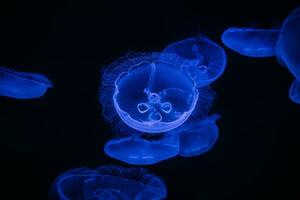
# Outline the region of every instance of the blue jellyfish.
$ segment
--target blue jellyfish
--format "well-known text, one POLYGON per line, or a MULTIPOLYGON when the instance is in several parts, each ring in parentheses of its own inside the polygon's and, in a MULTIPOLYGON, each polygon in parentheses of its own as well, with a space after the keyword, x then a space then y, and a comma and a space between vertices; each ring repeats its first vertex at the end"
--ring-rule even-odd
POLYGON ((195 83, 188 74, 182 72, 182 66, 189 66, 194 65, 193 61, 182 58, 175 54, 161 53, 146 53, 144 54, 130 55, 118 60, 109 67, 104 73, 102 79, 102 86, 100 92, 100 101, 103 106, 104 116, 107 120, 112 120, 117 114, 126 125, 141 132, 152 133, 160 133, 169 131, 179 126, 185 122, 194 110, 198 97, 198 91, 195 83))
POLYGON ((220 77, 223 73, 225 69, 226 65, 226 55, 224 50, 218 45, 207 38, 208 37, 199 36, 198 37, 194 37, 172 43, 166 47, 163 51, 169 53, 174 53, 180 56, 189 60, 195 64, 191 65, 185 65, 181 66, 182 70, 191 76, 191 78, 195 80, 197 87, 205 86, 210 84, 220 77))
POLYGON ((190 121, 184 124, 178 128, 173 130, 174 134, 179 134, 180 136, 180 150, 179 155, 184 157, 188 157, 197 156, 202 154, 208 151, 213 147, 217 140, 219 131, 217 126, 215 122, 220 117, 218 113, 213 115, 205 118, 203 118, 200 120, 190 121))
POLYGON ((38 98, 42 96, 46 93, 47 89, 53 87, 53 85, 51 82, 47 77, 42 74, 32 73, 18 72, 7 68, 1 67, 0 68, 0 95, 17 99, 31 99, 38 98))
POLYGON ((102 84, 100 90, 99 100, 102 105, 104 118, 114 126, 117 137, 110 140, 106 143, 104 150, 106 154, 113 158, 130 164, 145 165, 153 164, 176 156, 180 151, 180 134, 174 130, 183 130, 188 133, 187 128, 181 129, 180 127, 192 120, 200 120, 206 118, 216 93, 210 88, 209 84, 215 80, 223 73, 226 63, 226 56, 223 49, 208 39, 203 37, 196 37, 173 43, 161 52, 143 53, 131 53, 119 59, 105 69, 102 75, 102 84))
POLYGON ((300 53, 299 49, 300 43, 300 7, 299 7, 293 11, 285 20, 280 31, 280 33, 276 48, 276 54, 279 61, 281 63, 286 66, 293 75, 297 80, 300 80, 300 53))
POLYGON ((291 85, 290 89, 289 94, 290 99, 294 102, 300 104, 300 81, 296 80, 294 80, 291 85))
POLYGON ((121 137, 117 137, 110 140, 105 144, 104 150, 106 154, 115 159, 120 160, 129 164, 141 165, 145 165, 154 164, 163 160, 171 158, 175 156, 179 153, 179 139, 178 134, 169 134, 163 133, 165 134, 138 134, 125 136, 121 137))
POLYGON ((146 169, 140 168, 127 168, 116 166, 102 166, 95 169, 83 168, 72 169, 59 176, 55 181, 50 192, 51 199, 56 200, 133 200, 131 199, 140 200, 158 200, 166 198, 167 194, 167 190, 164 182, 161 178, 149 173, 146 169))
POLYGON ((245 56, 252 57, 270 57, 275 55, 275 49, 279 35, 280 31, 275 29, 265 29, 243 28, 232 28, 234 27, 226 29, 222 35, 222 40, 225 45, 229 48, 245 56))

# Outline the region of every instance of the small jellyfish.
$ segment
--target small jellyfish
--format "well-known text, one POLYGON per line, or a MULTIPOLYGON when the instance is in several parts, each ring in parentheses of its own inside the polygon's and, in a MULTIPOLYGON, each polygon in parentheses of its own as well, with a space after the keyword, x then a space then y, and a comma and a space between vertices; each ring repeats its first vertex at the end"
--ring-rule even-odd
POLYGON ((0 68, 0 95, 17 99, 31 99, 38 98, 42 96, 46 93, 47 89, 53 87, 53 85, 49 79, 45 76, 43 74, 22 72, 18 72, 7 68, 1 67, 0 68))
POLYGON ((279 62, 286 66, 296 79, 300 80, 300 53, 299 49, 300 45, 300 7, 299 7, 293 11, 285 20, 280 31, 280 33, 276 48, 276 52, 279 62))
POLYGON ((225 30, 222 36, 222 42, 229 48, 245 56, 252 57, 268 57, 275 56, 275 50, 280 31, 275 29, 265 29, 243 28, 233 28, 233 27, 225 30))
POLYGON ((174 53, 180 56, 189 60, 194 64, 185 65, 181 66, 182 70, 191 76, 191 78, 195 80, 197 87, 205 86, 210 84, 220 77, 223 73, 225 69, 226 65, 226 60, 227 60, 225 52, 222 47, 213 42, 206 37, 194 37, 172 43, 166 47, 163 51, 169 53, 174 53))
POLYGON ((135 135, 131 135, 120 137, 114 138, 108 141, 105 145, 104 150, 106 154, 115 159, 120 160, 129 164, 142 165, 147 165, 154 164, 163 160, 171 158, 177 155, 179 151, 179 141, 178 134, 139 134, 135 135))
POLYGON ((147 53, 145 54, 137 54, 127 56, 118 60, 109 67, 104 73, 102 77, 102 86, 100 90, 100 102, 103 106, 103 111, 104 117, 108 120, 113 122, 117 115, 128 126, 141 132, 152 133, 160 133, 169 131, 183 124, 189 117, 193 111, 197 102, 198 96, 198 92, 194 80, 187 74, 182 71, 184 66, 189 66, 195 64, 175 54, 165 53, 147 53))
POLYGON ((289 94, 290 99, 294 102, 300 104, 300 81, 296 80, 294 80, 291 85, 290 87, 289 94))
POLYGON ((146 169, 140 168, 127 168, 116 166, 102 166, 95 169, 83 168, 72 169, 59 176, 55 181, 50 192, 51 199, 56 200, 133 200, 131 199, 140 200, 158 200, 166 198, 167 194, 167 190, 164 182, 161 178, 149 173, 146 169))
POLYGON ((218 128, 215 122, 220 117, 218 113, 213 115, 202 119, 197 121, 191 121, 181 126, 174 130, 173 129, 174 134, 180 134, 180 150, 179 155, 184 157, 188 157, 197 156, 202 154, 208 151, 213 147, 217 140, 218 136, 218 128))

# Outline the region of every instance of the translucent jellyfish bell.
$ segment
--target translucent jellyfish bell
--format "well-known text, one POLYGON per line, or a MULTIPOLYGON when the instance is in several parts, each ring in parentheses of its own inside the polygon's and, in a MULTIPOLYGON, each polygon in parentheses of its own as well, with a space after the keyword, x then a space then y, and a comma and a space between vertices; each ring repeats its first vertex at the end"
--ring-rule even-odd
POLYGON ((277 44, 276 49, 277 59, 278 57, 279 62, 285 65, 294 76, 296 79, 300 80, 300 53, 299 49, 300 45, 300 7, 299 7, 293 11, 285 20, 282 26, 277 44))
POLYGON ((184 157, 188 157, 197 156, 202 154, 208 151, 213 147, 217 140, 218 136, 218 128, 215 121, 220 118, 219 114, 215 114, 211 116, 201 119, 202 120, 192 121, 188 122, 174 130, 173 131, 176 135, 176 133, 180 134, 180 150, 179 155, 184 157))
POLYGON ((1 67, 0 68, 0 95, 18 99, 29 99, 38 98, 42 96, 46 93, 47 89, 52 87, 53 85, 49 79, 45 76, 41 74, 33 73, 18 72, 7 68, 1 67))
POLYGON ((179 151, 179 139, 178 134, 157 134, 153 135, 147 134, 141 134, 137 135, 130 135, 125 137, 121 137, 112 139, 107 142, 104 149, 106 154, 116 159, 130 164, 141 165, 145 165, 154 164, 163 160, 168 159, 177 155, 179 151))
POLYGON ((291 85, 289 92, 289 96, 292 101, 296 103, 300 104, 300 82, 298 80, 294 80, 291 85))
POLYGON ((165 53, 148 53, 146 54, 135 54, 124 57, 118 60, 109 67, 104 73, 102 77, 102 86, 100 90, 100 101, 103 106, 103 111, 104 117, 108 120, 113 121, 117 114, 125 124, 134 129, 142 132, 151 133, 157 133, 166 132, 179 126, 185 122, 194 110, 198 97, 198 91, 194 80, 189 75, 184 72, 185 66, 190 66, 194 64, 191 60, 185 59, 175 54, 165 53))
POLYGON ((275 56, 275 51, 276 45, 280 31, 275 29, 265 29, 243 28, 233 28, 233 27, 225 30, 222 36, 222 40, 225 45, 229 48, 245 56, 254 57, 266 57, 275 56))
POLYGON ((148 173, 148 171, 142 168, 127 168, 115 166, 102 166, 94 170, 87 168, 81 168, 69 170, 58 177, 54 183, 51 192, 51 199, 56 200, 129 200, 133 199, 142 200, 157 200, 166 198, 167 194, 167 190, 163 180, 156 176, 148 173))
POLYGON ((195 64, 193 65, 182 66, 182 70, 191 76, 191 78, 195 80, 197 87, 208 85, 213 82, 220 77, 223 73, 225 69, 226 65, 226 55, 222 47, 221 47, 207 38, 205 37, 193 37, 184 40, 172 43, 166 47, 162 52, 173 53, 190 60, 195 64))

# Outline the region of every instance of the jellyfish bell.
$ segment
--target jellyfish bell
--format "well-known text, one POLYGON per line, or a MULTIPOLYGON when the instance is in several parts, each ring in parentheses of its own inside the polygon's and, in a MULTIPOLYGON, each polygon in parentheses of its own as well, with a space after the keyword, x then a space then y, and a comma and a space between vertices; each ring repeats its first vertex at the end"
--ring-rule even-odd
POLYGON ((296 103, 300 104, 300 81, 296 80, 294 80, 291 85, 290 88, 289 92, 289 96, 292 102, 293 101, 295 103, 296 103))
POLYGON ((244 28, 238 28, 233 27, 226 29, 223 33, 221 38, 223 43, 229 48, 236 52, 237 52, 245 56, 252 57, 268 57, 275 56, 275 50, 277 41, 279 36, 280 30, 274 29, 266 29, 244 28))
POLYGON ((160 133, 169 131, 179 126, 185 122, 194 110, 198 97, 198 92, 195 81, 182 70, 182 66, 193 65, 194 63, 175 54, 165 53, 148 53, 144 54, 134 54, 118 60, 109 67, 104 73, 102 77, 102 86, 100 90, 100 102, 103 106, 104 117, 111 121, 118 115, 124 123, 135 130, 148 133, 160 133))
POLYGON ((49 79, 45 76, 43 74, 23 72, 18 72, 7 68, 1 67, 0 68, 0 95, 17 99, 31 99, 38 98, 42 96, 46 93, 47 89, 53 87, 53 85, 49 79))
POLYGON ((286 66, 296 79, 300 80, 300 54, 299 50, 300 42, 300 7, 299 7, 293 11, 285 20, 283 23, 278 40, 276 47, 276 52, 277 58, 279 62, 286 66))
POLYGON ((120 160, 129 164, 140 165, 147 165, 154 164, 159 162, 173 157, 177 155, 179 151, 179 139, 178 134, 159 134, 152 135, 146 134, 142 135, 141 134, 137 135, 131 135, 124 137, 115 138, 108 141, 105 145, 104 150, 106 154, 115 159, 120 160))
POLYGON ((166 47, 163 51, 164 52, 177 54, 178 55, 189 60, 193 65, 182 66, 182 70, 189 74, 193 80, 195 80, 197 87, 205 86, 210 84, 220 77, 223 73, 225 69, 226 65, 226 60, 227 60, 225 52, 222 47, 213 42, 206 37, 198 36, 200 37, 194 37, 172 43, 166 47))
POLYGON ((202 154, 208 151, 213 147, 217 140, 218 136, 218 128, 215 122, 220 117, 219 114, 215 114, 208 117, 195 121, 190 121, 186 123, 180 127, 174 130, 173 129, 174 134, 178 133, 180 136, 180 150, 179 155, 184 157, 188 157, 197 156, 202 154))
POLYGON ((127 168, 115 166, 102 166, 94 170, 87 168, 80 168, 71 170, 63 174, 56 179, 50 192, 52 200, 98 200, 102 199, 109 200, 124 200, 135 199, 144 200, 148 199, 156 200, 165 198, 167 194, 166 187, 162 179, 152 174, 149 174, 147 170, 140 168, 127 168))

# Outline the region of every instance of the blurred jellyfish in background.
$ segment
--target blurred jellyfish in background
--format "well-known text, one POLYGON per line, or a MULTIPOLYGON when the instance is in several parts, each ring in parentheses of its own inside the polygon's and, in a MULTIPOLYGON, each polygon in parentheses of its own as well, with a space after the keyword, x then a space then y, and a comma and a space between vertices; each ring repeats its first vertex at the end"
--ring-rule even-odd
POLYGON ((292 101, 296 103, 300 104, 300 82, 296 80, 295 79, 292 83, 291 88, 290 86, 289 96, 292 101))
POLYGON ((18 72, 7 68, 1 67, 0 68, 0 95, 17 99, 32 99, 41 97, 46 93, 47 89, 53 87, 53 85, 49 79, 45 76, 43 74, 23 72, 18 72))
POLYGON ((207 117, 215 95, 214 91, 210 88, 209 84, 219 78, 224 71, 226 64, 226 56, 224 50, 216 44, 204 37, 195 37, 170 44, 162 52, 142 53, 137 53, 126 55, 107 67, 102 75, 102 84, 100 91, 99 100, 103 108, 103 115, 106 120, 112 123, 117 136, 107 142, 104 149, 105 153, 111 157, 130 164, 137 164, 142 165, 153 164, 170 158, 176 156, 180 152, 181 140, 182 136, 177 129, 187 131, 188 127, 194 127, 187 125, 183 130, 181 126, 191 123, 195 124, 207 117))
POLYGON ((300 91, 296 89, 300 79, 300 53, 299 49, 300 45, 300 7, 298 7, 288 15, 288 16, 284 21, 280 29, 281 30, 267 29, 236 28, 229 28, 225 30, 222 36, 222 40, 225 45, 229 48, 243 55, 251 57, 265 57, 276 56, 279 63, 287 67, 288 69, 296 79, 291 86, 289 95, 291 100, 296 103, 300 103, 297 99, 300 91))
POLYGON ((167 189, 163 180, 155 175, 149 173, 146 169, 140 168, 126 168, 118 166, 109 166, 101 166, 95 169, 83 168, 72 169, 62 174, 55 180, 50 192, 50 196, 52 200, 133 200, 131 199, 140 200, 156 200, 165 199, 167 195, 167 189))

